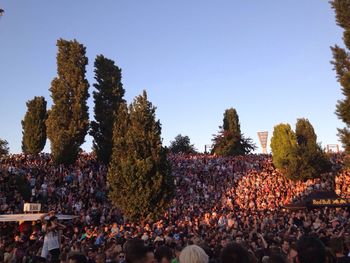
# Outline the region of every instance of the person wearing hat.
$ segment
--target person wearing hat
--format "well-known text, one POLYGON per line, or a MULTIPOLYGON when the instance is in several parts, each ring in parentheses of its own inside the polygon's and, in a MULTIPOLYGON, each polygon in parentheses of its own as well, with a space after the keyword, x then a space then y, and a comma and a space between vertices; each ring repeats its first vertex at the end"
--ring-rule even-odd
POLYGON ((55 211, 54 213, 53 211, 48 213, 41 216, 42 228, 43 232, 45 233, 43 246, 42 250, 41 257, 46 258, 47 258, 49 253, 51 256, 51 262, 54 263, 59 262, 60 248, 60 240, 59 235, 60 235, 59 231, 62 229, 65 229, 65 226, 59 223, 58 224, 58 219, 55 215, 55 211), (46 216, 50 216, 48 221, 44 221, 46 216))

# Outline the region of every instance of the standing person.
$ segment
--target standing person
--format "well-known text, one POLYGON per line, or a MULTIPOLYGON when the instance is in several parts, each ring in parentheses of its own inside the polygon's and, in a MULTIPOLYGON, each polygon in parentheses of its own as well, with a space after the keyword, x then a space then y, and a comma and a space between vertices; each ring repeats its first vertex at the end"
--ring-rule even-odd
POLYGON ((335 255, 337 260, 337 263, 350 263, 350 257, 344 254, 344 243, 342 238, 332 238, 330 241, 330 247, 332 251, 335 255))
POLYGON ((325 263, 326 261, 326 250, 324 245, 321 241, 321 240, 315 237, 305 236, 303 236, 298 240, 297 245, 297 258, 298 262, 303 263, 325 263))
POLYGON ((58 232, 62 229, 65 229, 65 226, 59 223, 58 224, 58 219, 55 215, 55 212, 50 212, 50 213, 42 215, 41 217, 42 227, 43 232, 45 233, 43 246, 41 256, 45 258, 47 258, 48 254, 52 255, 51 256, 51 262, 54 263, 58 263, 59 261, 60 249, 60 232, 58 232), (49 220, 46 223, 45 218, 46 216, 50 216, 49 220))
POLYGON ((129 240, 124 244, 123 249, 125 253, 125 262, 128 263, 145 263, 147 259, 147 248, 145 247, 144 242, 140 239, 135 238, 129 240))
POLYGON ((146 259, 147 257, 146 263, 155 263, 157 262, 155 258, 154 252, 154 248, 150 246, 147 247, 146 259))
POLYGON ((290 249, 290 245, 288 240, 284 240, 281 247, 281 251, 283 255, 283 256, 288 257, 290 249))
POLYGON ((157 248, 155 252, 155 257, 158 263, 171 263, 172 258, 173 260, 173 255, 172 251, 169 247, 165 246, 160 246, 162 247, 157 248))

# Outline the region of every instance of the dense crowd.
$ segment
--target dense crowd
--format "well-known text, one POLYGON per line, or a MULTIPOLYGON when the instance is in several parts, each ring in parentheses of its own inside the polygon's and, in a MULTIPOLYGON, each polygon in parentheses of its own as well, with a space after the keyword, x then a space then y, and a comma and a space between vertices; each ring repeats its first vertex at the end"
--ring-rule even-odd
POLYGON ((125 262, 125 242, 136 237, 142 240, 151 256, 148 262, 161 262, 167 258, 175 263, 179 261, 180 251, 192 244, 201 247, 211 262, 218 262, 224 250, 232 241, 239 245, 249 253, 250 262, 267 262, 279 254, 283 260, 294 262, 297 251, 297 242, 303 235, 317 236, 338 258, 350 256, 350 214, 348 208, 320 208, 313 210, 301 210, 291 211, 284 208, 288 204, 300 201, 311 192, 335 190, 338 195, 344 198, 350 198, 350 171, 341 169, 342 158, 338 154, 332 157, 334 171, 324 175, 320 178, 303 182, 293 182, 283 177, 273 166, 271 156, 265 155, 251 155, 242 157, 226 158, 207 155, 169 155, 173 167, 172 172, 176 189, 171 205, 164 215, 157 221, 147 221, 135 223, 128 222, 122 215, 108 200, 108 184, 106 180, 107 167, 96 162, 92 154, 82 154, 76 164, 69 167, 55 166, 48 155, 44 154, 39 157, 20 155, 13 155, 0 162, 0 214, 23 213, 24 197, 34 203, 41 203, 44 211, 55 211, 55 214, 65 214, 78 215, 77 219, 58 222, 51 212, 49 222, 44 219, 36 222, 14 223, 0 223, 0 262, 39 262, 46 258, 54 262, 68 262, 69 256, 78 254, 83 255, 91 262, 125 262), (59 240, 57 255, 50 252, 50 240, 59 240))

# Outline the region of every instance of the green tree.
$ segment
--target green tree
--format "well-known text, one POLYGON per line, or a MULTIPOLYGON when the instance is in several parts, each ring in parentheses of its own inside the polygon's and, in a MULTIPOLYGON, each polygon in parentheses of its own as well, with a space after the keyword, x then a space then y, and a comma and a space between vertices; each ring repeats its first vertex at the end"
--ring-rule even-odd
POLYGON ((57 60, 57 70, 58 76, 52 81, 50 90, 53 104, 48 116, 47 123, 47 134, 51 144, 51 151, 54 162, 58 164, 70 164, 74 163, 79 153, 81 144, 83 144, 89 127, 89 121, 87 101, 89 95, 88 90, 89 84, 85 77, 86 69, 88 62, 86 55, 86 48, 76 40, 70 41, 59 39, 57 42, 58 49, 57 60))
POLYGON ((228 131, 232 133, 234 136, 241 137, 241 130, 240 126, 239 117, 236 110, 233 108, 231 108, 224 111, 223 125, 222 127, 224 131, 228 131))
POLYGON ((222 156, 230 156, 243 155, 248 154, 256 148, 255 144, 253 142, 250 138, 245 138, 240 129, 239 117, 235 109, 231 108, 225 111, 223 121, 223 127, 219 126, 220 130, 218 134, 214 135, 212 149, 212 153, 222 156))
POLYGON ((156 108, 148 101, 146 92, 144 90, 143 95, 138 96, 130 106, 128 111, 123 103, 118 114, 118 121, 114 123, 113 140, 113 150, 108 173, 108 181, 110 185, 110 189, 109 193, 111 201, 115 205, 131 220, 138 220, 157 216, 163 213, 172 197, 173 187, 173 182, 170 171, 170 167, 162 144, 161 135, 161 126, 160 122, 156 120, 155 112, 156 108))
POLYGON ((119 107, 124 101, 123 97, 125 93, 121 80, 122 76, 121 73, 121 69, 116 66, 113 60, 107 59, 102 55, 98 55, 95 61, 95 77, 96 83, 93 85, 97 91, 93 91, 93 96, 95 105, 94 109, 95 115, 95 121, 91 121, 91 126, 90 135, 94 137, 93 148, 97 155, 97 159, 108 165, 112 152, 112 142, 113 124, 116 120, 116 118, 119 107))
POLYGON ((46 136, 46 124, 45 124, 47 117, 47 113, 46 109, 47 103, 44 97, 34 97, 34 99, 30 100, 26 103, 27 107, 27 111, 22 122, 22 127, 23 131, 22 132, 23 135, 22 140, 22 149, 24 153, 37 155, 39 153, 44 149, 46 142, 47 137, 46 136))
POLYGON ((331 62, 334 66, 334 70, 336 71, 337 79, 342 87, 341 89, 344 96, 344 98, 338 101, 336 108, 336 113, 339 119, 340 119, 344 122, 345 126, 344 128, 338 130, 340 138, 345 150, 346 155, 350 155, 350 58, 349 54, 350 46, 350 0, 334 0, 330 2, 332 7, 335 11, 337 24, 344 30, 343 35, 343 40, 346 47, 342 48, 337 45, 331 47, 333 55, 333 61, 331 62))
POLYGON ((302 118, 298 119, 297 120, 296 127, 295 131, 297 140, 299 146, 305 146, 314 147, 318 146, 317 143, 317 136, 312 125, 311 124, 308 119, 302 118))
POLYGON ((331 167, 331 164, 325 153, 323 151, 321 147, 317 142, 317 136, 311 123, 307 119, 303 118, 297 120, 295 133, 297 138, 298 146, 298 151, 299 169, 298 174, 300 178, 305 179, 315 178, 319 177, 323 173, 329 171, 331 167))
POLYGON ((175 154, 179 153, 183 153, 190 154, 196 153, 196 150, 193 144, 191 144, 189 136, 183 136, 180 134, 178 134, 173 141, 170 142, 169 151, 175 154))
POLYGON ((293 174, 291 168, 296 166, 297 156, 297 139, 295 134, 290 125, 281 123, 274 127, 273 135, 271 139, 271 149, 273 157, 273 162, 276 168, 280 170, 288 176, 286 177, 292 177, 289 175, 293 174))
POLYGON ((317 137, 311 124, 307 119, 297 119, 296 129, 295 133, 289 124, 280 124, 274 127, 273 135, 271 141, 271 147, 274 165, 288 178, 294 180, 304 180, 319 177, 322 173, 327 172, 331 168, 330 163, 317 141, 317 137))
POLYGON ((7 156, 9 153, 9 149, 7 140, 5 140, 0 138, 0 157, 7 156))

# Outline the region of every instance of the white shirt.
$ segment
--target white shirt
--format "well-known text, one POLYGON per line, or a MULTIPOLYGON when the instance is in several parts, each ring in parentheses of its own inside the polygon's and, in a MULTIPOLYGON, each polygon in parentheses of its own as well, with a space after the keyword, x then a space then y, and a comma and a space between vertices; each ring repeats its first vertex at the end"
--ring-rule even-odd
POLYGON ((51 231, 47 233, 46 233, 44 238, 43 249, 42 247, 41 257, 47 258, 48 252, 54 249, 58 249, 60 248, 59 241, 59 234, 51 231))
POLYGON ((51 231, 45 235, 44 239, 44 243, 47 242, 48 249, 49 251, 54 249, 58 249, 60 247, 59 242, 59 234, 52 231, 51 231))

